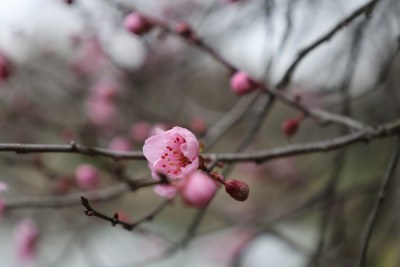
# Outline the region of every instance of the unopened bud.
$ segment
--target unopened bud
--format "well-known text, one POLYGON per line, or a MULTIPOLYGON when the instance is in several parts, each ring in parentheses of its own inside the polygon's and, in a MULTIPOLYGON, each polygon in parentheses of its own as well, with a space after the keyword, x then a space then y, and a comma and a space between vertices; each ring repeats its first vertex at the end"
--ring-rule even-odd
POLYGON ((300 125, 300 123, 302 119, 302 117, 297 117, 293 118, 290 118, 285 120, 282 124, 282 130, 286 137, 290 137, 296 133, 300 125))
POLYGON ((195 35, 192 28, 188 23, 184 22, 179 22, 175 27, 175 32, 183 37, 191 40, 194 41, 196 40, 195 35))
POLYGON ((124 27, 130 32, 138 35, 142 35, 146 33, 152 29, 154 25, 151 21, 139 13, 133 12, 125 17, 124 22, 124 27))
POLYGON ((252 80, 248 74, 242 71, 238 71, 231 77, 230 84, 231 90, 237 94, 238 95, 243 95, 252 91, 258 87, 257 83, 253 80, 252 80))
POLYGON ((233 179, 225 182, 225 189, 228 194, 233 198, 238 201, 244 201, 248 198, 249 194, 249 186, 245 183, 242 181, 234 179, 233 179))

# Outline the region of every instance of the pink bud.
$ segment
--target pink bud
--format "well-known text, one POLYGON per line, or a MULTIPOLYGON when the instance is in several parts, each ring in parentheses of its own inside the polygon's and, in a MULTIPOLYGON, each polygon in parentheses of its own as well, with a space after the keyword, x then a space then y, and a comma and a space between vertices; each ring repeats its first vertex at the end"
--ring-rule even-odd
POLYGON ((64 194, 68 193, 71 188, 73 184, 73 180, 70 179, 66 177, 59 177, 54 181, 53 188, 54 192, 60 194, 64 194))
POLYGON ((196 40, 196 38, 194 34, 193 30, 189 24, 185 22, 179 22, 175 27, 175 32, 183 37, 191 40, 194 41, 196 40))
POLYGON ((142 142, 147 139, 150 135, 151 125, 147 122, 142 121, 133 124, 130 129, 130 133, 131 137, 134 141, 141 142, 142 142))
POLYGON ((0 52, 0 81, 4 81, 8 79, 11 74, 11 67, 10 62, 6 55, 4 53, 0 52))
POLYGON ((252 91, 253 90, 257 88, 257 83, 253 80, 250 77, 247 73, 241 71, 237 71, 231 78, 230 82, 231 90, 237 94, 238 95, 242 95, 252 91))
POLYGON ((124 137, 119 136, 112 139, 109 145, 109 148, 112 150, 120 151, 124 151, 124 152, 132 150, 132 146, 130 142, 124 137))
POLYGON ((151 21, 139 13, 133 12, 126 16, 124 20, 124 27, 130 32, 138 35, 142 35, 146 33, 152 29, 154 25, 151 21))
POLYGON ((97 187, 99 183, 99 176, 98 172, 96 168, 90 165, 84 164, 85 165, 81 165, 76 169, 75 173, 75 177, 77 185, 82 188, 87 189, 92 189, 97 187))
POLYGON ((87 116, 90 122, 99 127, 103 127, 112 126, 115 122, 116 116, 116 112, 115 105, 113 102, 101 100, 102 99, 95 99, 89 98, 87 104, 86 108, 87 116))
POLYGON ((302 118, 298 117, 294 117, 296 118, 291 118, 287 119, 283 122, 281 127, 283 132, 286 136, 286 137, 290 137, 296 133, 298 129, 302 118))
POLYGON ((36 256, 36 251, 38 242, 39 234, 37 227, 33 221, 29 219, 25 219, 18 223, 15 229, 14 234, 14 242, 16 255, 18 259, 25 262, 34 260, 36 256))
POLYGON ((182 186, 181 190, 182 200, 189 206, 197 208, 205 208, 214 196, 216 192, 218 187, 215 181, 208 175, 204 172, 199 170, 189 176, 182 186))
POLYGON ((92 95, 91 97, 106 101, 115 101, 119 94, 119 91, 117 83, 111 80, 104 80, 106 79, 99 81, 92 89, 92 95))
POLYGON ((245 183, 239 180, 233 179, 225 182, 225 189, 228 194, 233 198, 236 200, 240 201, 244 201, 248 198, 249 192, 249 186, 245 183))
POLYGON ((198 117, 194 117, 196 118, 192 118, 190 122, 190 126, 191 130, 198 134, 204 134, 206 132, 207 128, 205 121, 202 118, 198 117))

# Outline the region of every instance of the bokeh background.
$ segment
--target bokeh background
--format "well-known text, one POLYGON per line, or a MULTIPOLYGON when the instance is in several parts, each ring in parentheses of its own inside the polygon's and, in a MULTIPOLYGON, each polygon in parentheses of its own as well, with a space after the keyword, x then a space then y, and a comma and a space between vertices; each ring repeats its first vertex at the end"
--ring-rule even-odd
MULTIPOLYGON (((278 102, 269 110, 265 110, 268 96, 257 92, 239 97, 230 90, 228 71, 209 55, 160 29, 155 29, 143 36, 132 35, 123 26, 123 19, 132 8, 173 25, 182 21, 189 22, 203 41, 233 65, 273 88, 302 48, 319 38, 367 1, 287 0, 176 0, 172 1, 150 0, 76 0, 71 2, 60 0, 0 0, 0 51, 10 60, 11 76, 0 84, 0 143, 66 144, 72 141, 81 144, 127 151, 142 149, 144 139, 137 133, 143 130, 146 134, 155 127, 169 128, 177 124, 192 130, 204 144, 207 152, 251 151, 332 138, 346 133, 342 126, 328 125, 323 127, 308 119, 302 121, 298 132, 289 139, 280 129, 284 120, 302 115, 297 111, 278 102), (99 94, 107 99, 96 103, 99 94)), ((123 166, 128 176, 134 179, 150 177, 150 171, 144 161, 113 161, 109 159, 73 154, 0 154, 0 181, 8 185, 8 190, 0 193, 8 208, 0 220, 0 248, 1 266, 113 267, 132 266, 248 266, 253 267, 356 266, 363 229, 395 146, 394 137, 355 145, 332 152, 274 159, 259 165, 252 163, 227 164, 218 169, 228 178, 241 179, 250 185, 250 198, 244 202, 236 202, 221 190, 200 220, 198 211, 182 204, 179 197, 152 221, 131 232, 85 215, 79 199, 64 207, 35 207, 34 202, 43 198, 51 204, 59 198, 97 193, 80 188, 75 182, 75 170, 82 164, 95 165, 100 174, 100 190, 117 190, 122 184, 115 174, 115 166, 123 166), (17 224, 27 218, 34 220, 40 234, 35 246, 37 254, 33 261, 21 261, 16 253, 15 240, 18 233, 17 224), (195 221, 201 222, 185 247, 171 252, 169 248, 183 241, 195 221)), ((303 59, 285 90, 288 94, 300 96, 306 105, 345 114, 372 126, 395 120, 400 115, 399 64, 400 3, 395 0, 381 0, 370 15, 361 15, 303 59)), ((370 243, 368 266, 395 267, 400 260, 399 179, 394 179, 370 243)), ((133 192, 122 192, 94 206, 108 215, 118 212, 131 221, 139 219, 163 201, 150 187, 133 192)))

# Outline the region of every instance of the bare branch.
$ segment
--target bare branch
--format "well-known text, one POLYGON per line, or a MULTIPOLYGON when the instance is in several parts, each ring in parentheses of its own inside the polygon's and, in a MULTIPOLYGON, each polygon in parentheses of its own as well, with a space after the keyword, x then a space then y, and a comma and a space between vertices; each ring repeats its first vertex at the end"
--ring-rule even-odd
POLYGON ((395 173, 396 167, 397 167, 400 155, 400 137, 399 137, 396 149, 389 165, 386 173, 382 181, 376 201, 370 213, 362 235, 362 239, 360 247, 359 257, 358 258, 357 267, 364 267, 366 263, 366 258, 368 250, 370 239, 374 230, 378 217, 380 210, 384 203, 389 186, 390 183, 393 178, 395 173))
POLYGON ((342 20, 329 31, 325 34, 309 45, 302 49, 300 51, 297 57, 289 67, 281 80, 277 85, 277 88, 283 88, 290 83, 291 78, 293 74, 297 67, 304 58, 305 57, 316 48, 322 44, 328 41, 338 32, 343 28, 347 26, 348 24, 361 15, 366 14, 364 15, 369 16, 374 9, 379 0, 371 0, 356 10, 348 16, 342 20))

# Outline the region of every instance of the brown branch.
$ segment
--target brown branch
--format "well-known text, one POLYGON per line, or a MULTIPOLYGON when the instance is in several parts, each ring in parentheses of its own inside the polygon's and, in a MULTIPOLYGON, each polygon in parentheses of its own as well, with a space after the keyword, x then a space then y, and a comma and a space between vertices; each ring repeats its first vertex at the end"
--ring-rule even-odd
POLYGON ((370 127, 363 130, 359 130, 355 132, 331 139, 313 142, 296 144, 270 149, 263 150, 244 153, 232 153, 210 154, 204 154, 204 157, 209 157, 214 160, 217 160, 221 162, 246 162, 251 161, 259 163, 271 159, 286 156, 290 156, 301 155, 320 152, 326 152, 344 147, 355 143, 368 142, 374 139, 382 138, 399 134, 400 132, 400 119, 393 122, 374 127, 370 127))
POLYGON ((131 231, 144 222, 153 220, 157 214, 159 214, 170 202, 170 200, 165 200, 162 202, 152 210, 146 215, 137 221, 133 223, 129 223, 121 220, 120 221, 118 213, 116 213, 111 217, 104 214, 93 209, 91 205, 90 204, 88 199, 82 196, 81 197, 81 202, 83 206, 84 206, 86 210, 84 211, 87 216, 93 216, 106 221, 110 222, 113 227, 117 225, 121 225, 125 230, 131 231))
POLYGON ((304 58, 311 52, 322 44, 328 41, 338 32, 359 16, 364 14, 369 16, 374 9, 379 0, 371 0, 356 10, 348 16, 342 20, 329 31, 324 35, 319 38, 309 45, 302 49, 301 49, 296 58, 289 67, 281 80, 277 85, 277 88, 284 88, 290 81, 293 74, 297 67, 304 58))
POLYGON ((14 152, 19 154, 40 153, 67 153, 80 154, 93 157, 97 156, 101 156, 111 158, 115 160, 126 159, 130 159, 145 160, 144 154, 140 151, 126 152, 120 152, 112 150, 102 148, 94 147, 90 147, 74 143, 68 144, 32 144, 10 143, 8 144, 4 143, 0 143, 0 152, 14 152))

